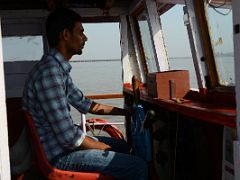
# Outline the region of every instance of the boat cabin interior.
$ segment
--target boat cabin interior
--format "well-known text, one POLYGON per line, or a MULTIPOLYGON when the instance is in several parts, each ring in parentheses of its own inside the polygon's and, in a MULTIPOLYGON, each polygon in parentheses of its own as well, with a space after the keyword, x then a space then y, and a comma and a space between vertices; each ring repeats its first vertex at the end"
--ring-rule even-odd
MULTIPOLYGON (((239 141, 240 131, 239 127, 240 99, 240 64, 238 60, 240 56, 240 1, 236 0, 33 0, 0 0, 1 40, 0 44, 1 50, 0 82, 1 112, 1 130, 3 134, 0 145, 0 179, 23 178, 29 169, 28 165, 32 158, 27 155, 31 149, 27 140, 22 138, 26 122, 21 106, 21 100, 24 83, 28 73, 34 65, 49 48, 46 40, 44 26, 47 15, 53 10, 60 7, 67 7, 73 9, 82 16, 83 24, 115 23, 119 24, 121 75, 121 93, 85 94, 91 98, 98 99, 123 99, 124 106, 132 106, 136 101, 136 95, 132 83, 132 76, 138 79, 137 93, 139 93, 138 102, 143 106, 145 111, 151 110, 155 111, 155 116, 149 120, 146 126, 150 131, 152 148, 152 161, 156 179, 171 180, 186 180, 190 179, 199 180, 235 180, 240 179, 240 145, 239 141), (20 53, 18 47, 25 47, 25 51, 20 53), (17 157, 20 152, 27 156, 17 157), (31 44, 32 39, 38 46, 31 44)), ((131 125, 132 121, 131 117, 126 117, 125 124, 125 138, 131 147, 133 142, 131 125)))

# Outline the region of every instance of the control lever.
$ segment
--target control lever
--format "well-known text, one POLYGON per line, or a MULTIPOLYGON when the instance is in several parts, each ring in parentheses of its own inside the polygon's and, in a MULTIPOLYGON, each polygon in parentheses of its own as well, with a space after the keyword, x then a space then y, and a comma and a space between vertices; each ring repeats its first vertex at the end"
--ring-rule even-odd
POLYGON ((148 110, 142 123, 141 131, 143 128, 148 128, 150 125, 155 116, 155 111, 152 110, 148 110))

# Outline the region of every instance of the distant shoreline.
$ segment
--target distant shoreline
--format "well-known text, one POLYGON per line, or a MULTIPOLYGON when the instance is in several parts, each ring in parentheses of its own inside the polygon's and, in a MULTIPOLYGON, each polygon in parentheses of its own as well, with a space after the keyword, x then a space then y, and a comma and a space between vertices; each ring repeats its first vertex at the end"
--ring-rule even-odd
MULTIPOLYGON (((77 62, 105 62, 118 61, 122 61, 119 59, 104 59, 96 60, 98 59, 94 59, 92 60, 72 60, 69 62, 74 62, 72 63, 77 62)), ((184 57, 169 57, 169 59, 192 59, 192 57, 188 56, 184 57)), ((220 55, 217 55, 217 57, 233 57, 233 55, 231 54, 224 54, 220 55)))
POLYGON ((96 60, 72 60, 69 62, 99 62, 112 61, 120 61, 120 59, 106 59, 98 60, 94 59, 96 60))

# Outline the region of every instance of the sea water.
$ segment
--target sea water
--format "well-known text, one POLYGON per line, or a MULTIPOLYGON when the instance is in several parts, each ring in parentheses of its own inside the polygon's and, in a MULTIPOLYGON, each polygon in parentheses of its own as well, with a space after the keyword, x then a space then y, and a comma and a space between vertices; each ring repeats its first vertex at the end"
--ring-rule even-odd
MULTIPOLYGON (((109 61, 93 61, 75 62, 71 62, 72 67, 71 74, 73 81, 78 88, 81 89, 84 95, 92 95, 107 94, 118 93, 122 94, 123 89, 122 78, 122 68, 120 60, 115 60, 109 61)), ((96 118, 100 118, 108 120, 110 122, 124 122, 124 117, 120 116, 114 116, 94 115, 88 114, 86 115, 86 119, 95 117, 96 118)), ((115 98, 117 99, 94 100, 94 101, 105 104, 118 107, 123 108, 123 98, 115 98)), ((80 124, 80 113, 71 106, 71 114, 73 119, 75 123, 80 124)), ((117 125, 123 131, 125 130, 124 125, 117 125)))

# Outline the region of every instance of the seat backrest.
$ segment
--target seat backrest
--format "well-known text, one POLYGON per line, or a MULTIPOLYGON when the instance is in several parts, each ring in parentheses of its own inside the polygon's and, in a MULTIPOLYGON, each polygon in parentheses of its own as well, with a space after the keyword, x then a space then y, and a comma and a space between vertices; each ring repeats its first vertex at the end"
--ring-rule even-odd
POLYGON ((37 167, 44 175, 48 174, 53 170, 51 165, 49 164, 44 151, 38 135, 37 132, 37 130, 32 119, 31 115, 27 112, 25 112, 27 122, 28 126, 28 130, 30 135, 32 145, 35 157, 34 157, 36 162, 35 162, 37 167))
POLYGON ((74 172, 62 170, 56 168, 50 165, 48 161, 39 137, 35 126, 31 116, 29 112, 24 111, 25 114, 28 126, 30 136, 33 147, 33 153, 35 156, 36 165, 38 169, 43 175, 49 179, 56 180, 82 180, 82 179, 87 180, 113 180, 113 178, 112 177, 103 175, 99 173, 78 172, 74 172))

